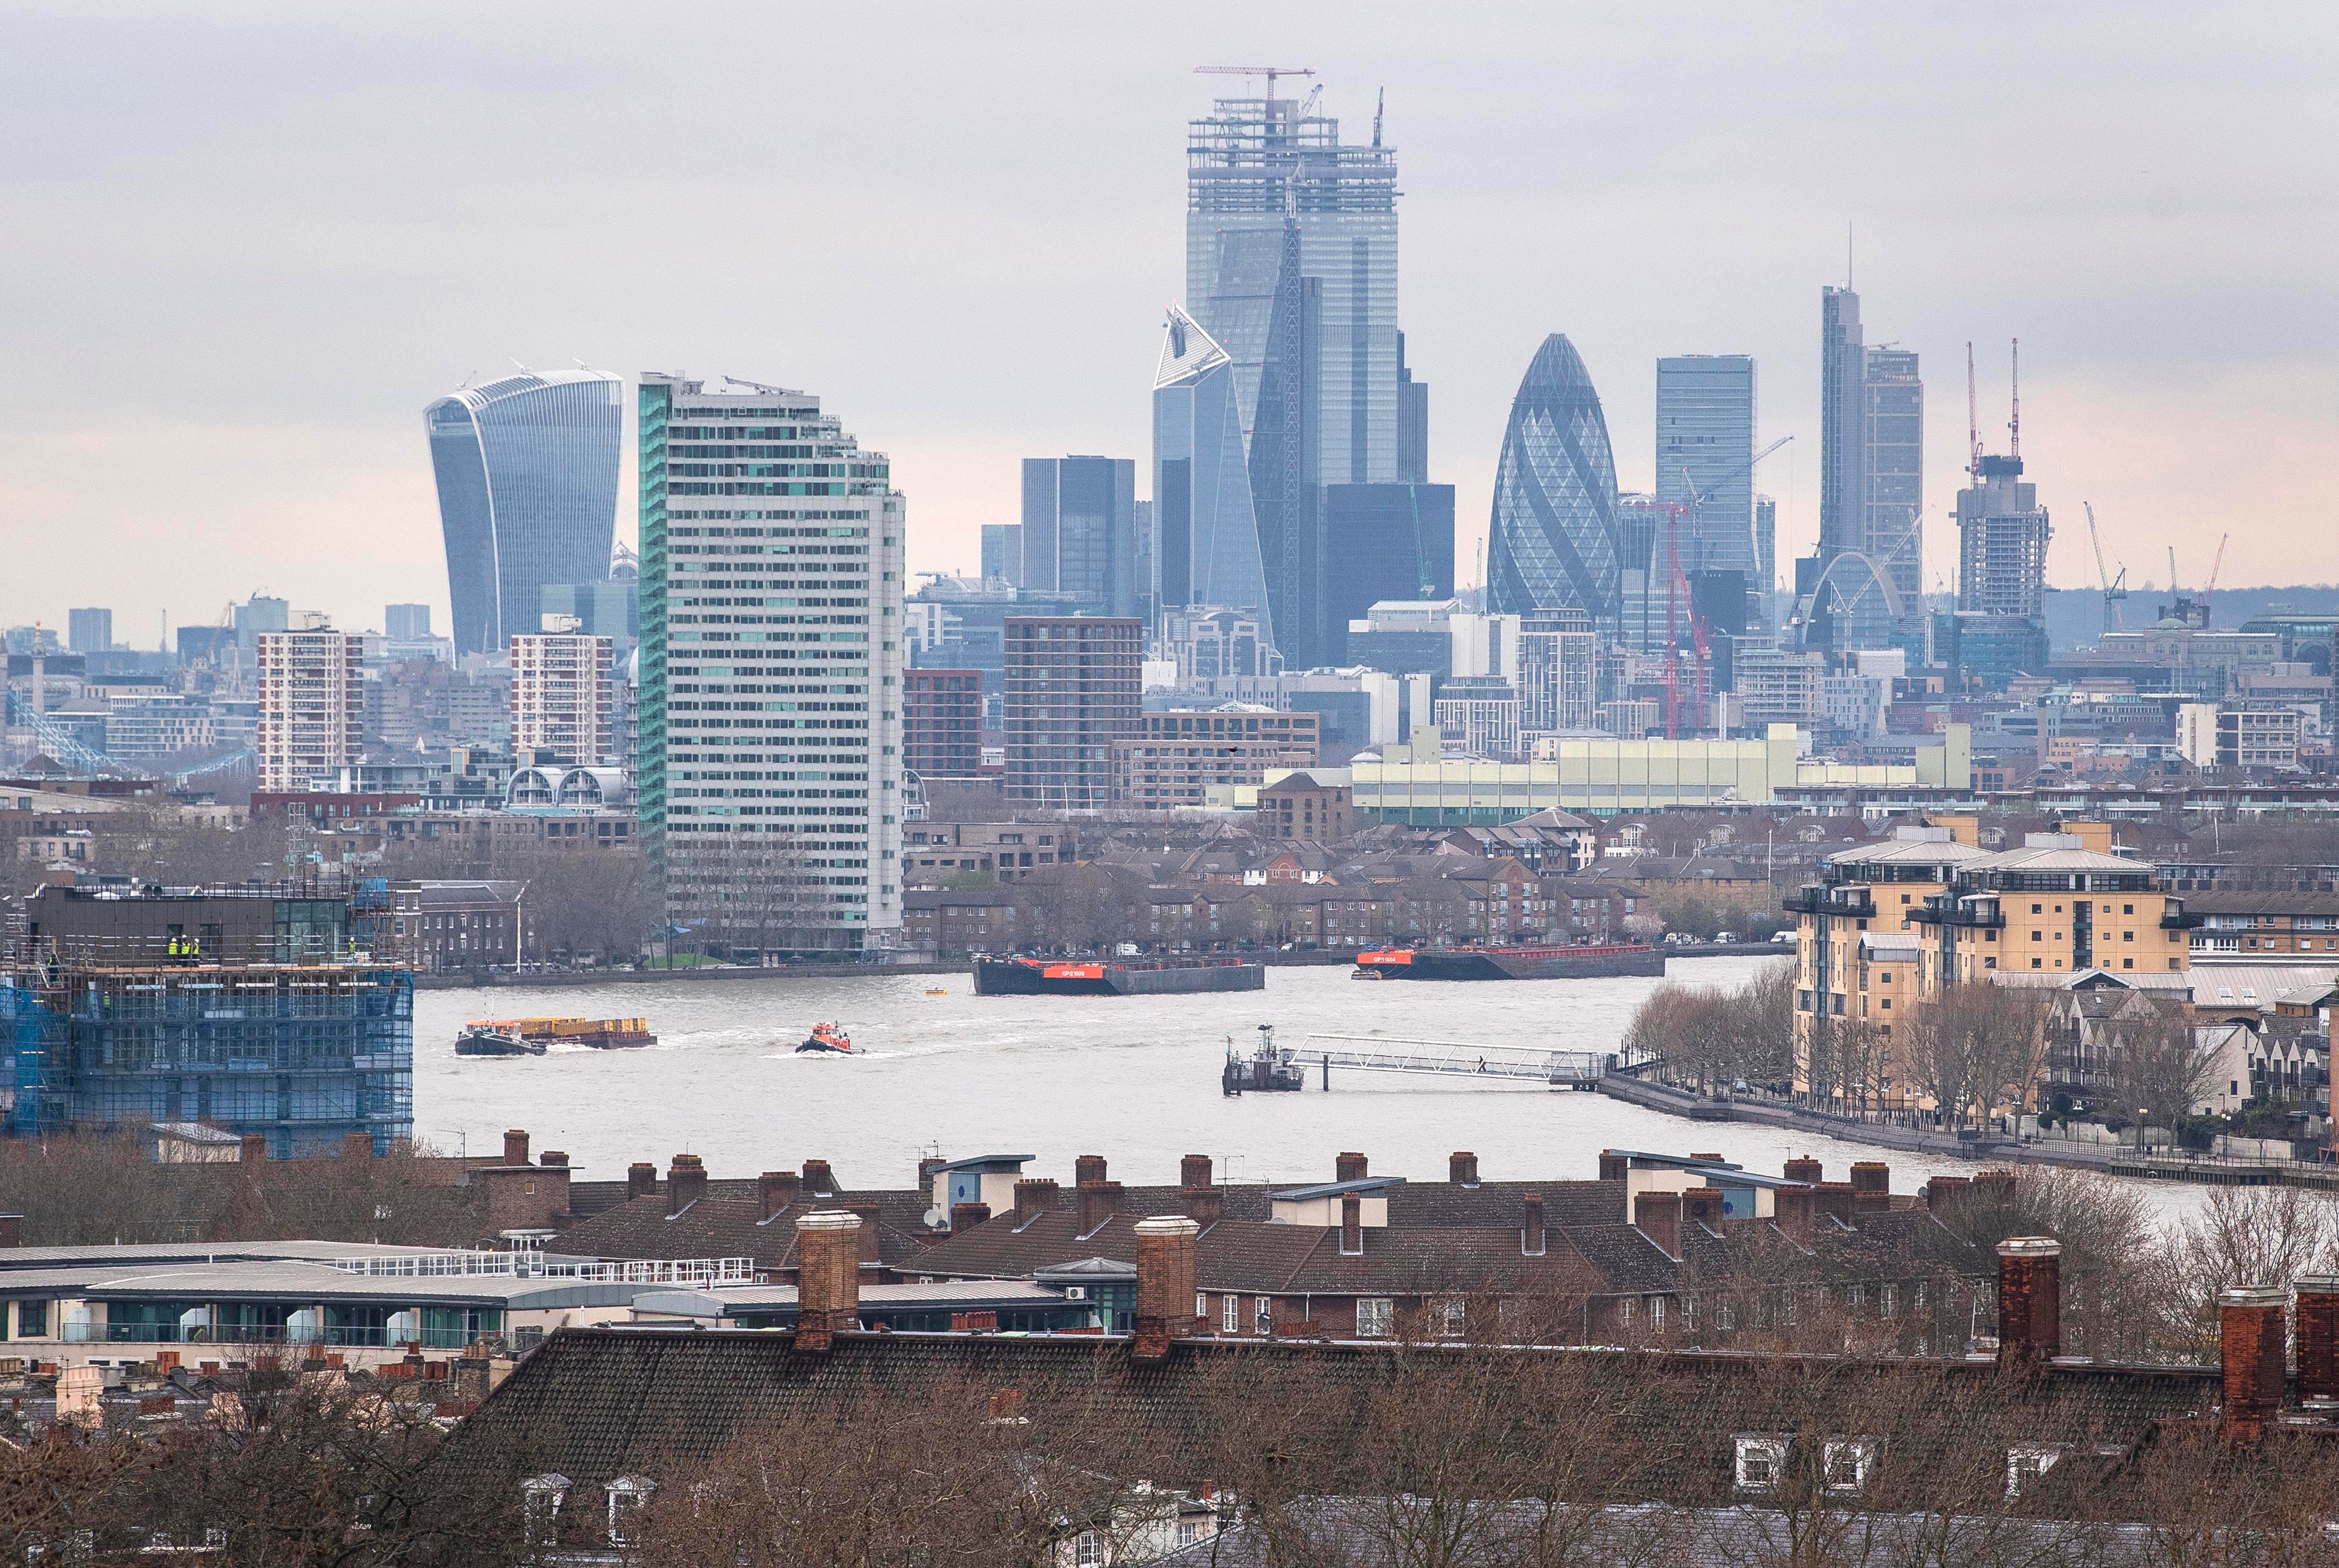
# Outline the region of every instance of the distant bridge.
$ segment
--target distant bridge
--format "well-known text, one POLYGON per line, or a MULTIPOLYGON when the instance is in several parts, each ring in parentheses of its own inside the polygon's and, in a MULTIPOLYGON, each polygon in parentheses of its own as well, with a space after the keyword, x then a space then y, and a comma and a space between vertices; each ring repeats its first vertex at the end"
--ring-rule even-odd
POLYGON ((1606 1053, 1377 1036, 1309 1034, 1305 1044, 1290 1053, 1293 1063, 1320 1067, 1327 1088, 1331 1068, 1475 1079, 1498 1079, 1584 1090, 1594 1089, 1612 1060, 1606 1053))

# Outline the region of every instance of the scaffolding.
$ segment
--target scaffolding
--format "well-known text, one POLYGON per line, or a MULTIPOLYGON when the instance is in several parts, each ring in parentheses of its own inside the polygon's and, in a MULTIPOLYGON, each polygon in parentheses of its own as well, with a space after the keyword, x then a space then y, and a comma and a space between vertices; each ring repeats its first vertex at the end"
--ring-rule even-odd
POLYGON ((37 1136, 74 1129, 146 1129, 158 1122, 196 1122, 267 1139, 271 1156, 281 1159, 337 1152, 349 1132, 367 1132, 379 1154, 412 1133, 412 976, 406 971, 371 964, 130 963, 24 961, 20 952, 0 976, 0 1046, 9 1050, 0 1123, 13 1136, 37 1136))

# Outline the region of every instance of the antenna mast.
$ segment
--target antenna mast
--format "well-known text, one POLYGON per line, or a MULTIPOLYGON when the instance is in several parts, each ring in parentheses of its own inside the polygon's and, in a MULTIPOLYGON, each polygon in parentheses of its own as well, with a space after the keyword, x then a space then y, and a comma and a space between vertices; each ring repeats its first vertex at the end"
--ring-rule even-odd
POLYGON ((1377 91, 1377 103, 1373 128, 1372 147, 1378 150, 1382 145, 1382 131, 1386 90, 1384 86, 1377 91))
POLYGON ((2018 338, 2012 339, 2011 370, 2011 415, 2008 427, 2010 442, 2008 457, 2019 459, 2018 338))
POLYGON ((1980 448, 1978 428, 1978 415, 1973 347, 1970 340, 1968 344, 1968 379, 1969 456, 1969 479, 1978 484, 1980 448))

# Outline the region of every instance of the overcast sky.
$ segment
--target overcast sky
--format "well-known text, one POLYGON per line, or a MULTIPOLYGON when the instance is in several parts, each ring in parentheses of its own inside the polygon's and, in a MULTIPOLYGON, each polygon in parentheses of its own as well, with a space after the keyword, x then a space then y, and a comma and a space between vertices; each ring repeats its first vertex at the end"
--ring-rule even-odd
MULTIPOLYGON (((1845 277, 1847 224, 1869 337, 1920 350, 1928 385, 1928 586, 1955 554, 1948 517, 1965 458, 1964 344, 1976 342, 1986 438, 2002 446, 2008 338, 2022 339, 2024 456, 2056 522, 2052 580, 2093 583, 2081 500, 2090 500, 2133 581, 2199 580, 2226 529, 2226 584, 2339 581, 2339 312, 2334 311, 2339 14, 2330 5, 1095 5, 649 6, 482 5, 0 7, 0 619, 59 623, 69 605, 113 606, 117 638, 141 646, 262 587, 367 627, 390 600, 448 601, 420 409, 464 380, 523 364, 735 374, 813 390, 865 445, 889 451, 908 502, 913 568, 974 567, 980 523, 1014 520, 1019 457, 1080 451, 1148 458, 1147 398, 1163 305, 1183 291, 1183 125, 1232 83, 1189 74, 1201 63, 1313 65, 1349 139, 1366 137, 1377 87, 1402 167, 1400 312, 1413 366, 1432 385, 1431 477, 1456 484, 1468 577, 1510 396, 1545 333, 1569 333, 1601 390, 1625 488, 1650 488, 1653 360, 1667 352, 1748 352, 1758 358, 1762 438, 1796 437, 1760 474, 1779 502, 1781 568, 1816 536, 1819 289, 1845 277)), ((629 467, 618 535, 632 536, 629 467)))

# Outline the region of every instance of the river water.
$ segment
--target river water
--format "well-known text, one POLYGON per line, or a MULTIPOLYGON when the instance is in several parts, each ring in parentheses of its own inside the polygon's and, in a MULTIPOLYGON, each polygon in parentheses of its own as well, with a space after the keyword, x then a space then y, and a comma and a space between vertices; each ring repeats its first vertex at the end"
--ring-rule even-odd
MULTIPOLYGON (((1592 1093, 1336 1070, 1331 1091, 1222 1097, 1218 1076, 1229 1034, 1247 1054, 1258 1023, 1273 1023, 1287 1046, 1318 1032, 1613 1051, 1653 978, 1358 984, 1342 967, 1274 968, 1263 991, 1182 997, 978 998, 967 974, 714 981, 601 987, 419 991, 415 998, 417 1136, 448 1152, 493 1150, 506 1128, 527 1128, 537 1149, 565 1149, 583 1178, 616 1178, 628 1162, 696 1152, 716 1176, 744 1176, 823 1157, 854 1188, 908 1188, 920 1155, 1031 1154, 1037 1173, 1070 1182, 1076 1154, 1104 1153, 1114 1178, 1133 1185, 1174 1183, 1182 1154, 1212 1155, 1221 1180, 1329 1180, 1338 1151, 1365 1151, 1375 1173, 1445 1180, 1450 1151, 1473 1149, 1487 1179, 1592 1178, 1602 1148, 1713 1152, 1769 1173, 1795 1153, 1816 1153, 1837 1180, 1851 1159, 1889 1159, 1894 1191, 1913 1191, 1928 1174, 1975 1167, 1740 1124, 1688 1122, 1592 1093), (464 1020, 482 1015, 645 1016, 659 1044, 632 1051, 558 1048, 542 1058, 458 1059, 451 1047, 464 1020), (814 1021, 840 1021, 867 1057, 797 1056, 793 1050, 814 1021)), ((1673 960, 1673 977, 1698 986, 1735 986, 1777 958, 1673 960)))

